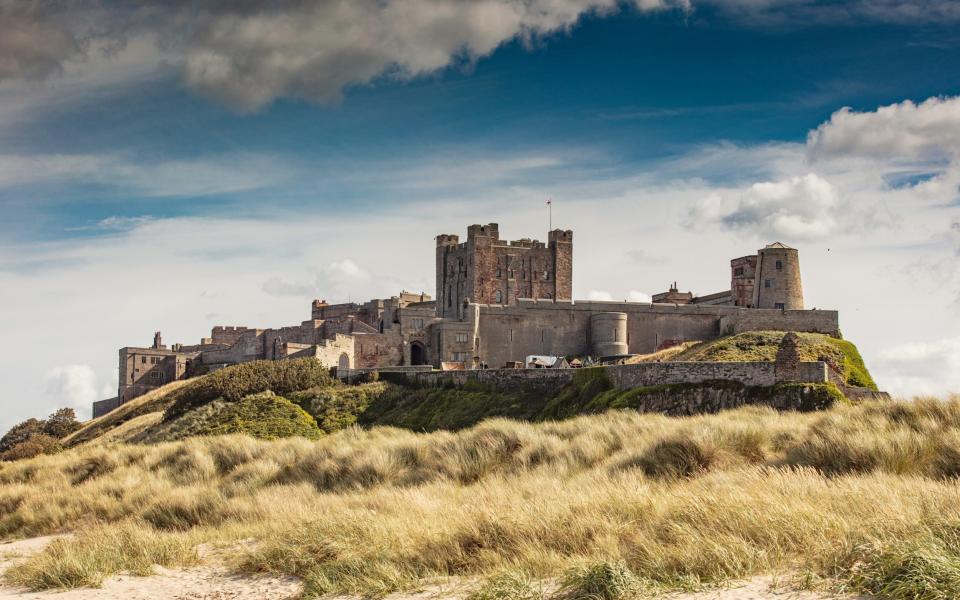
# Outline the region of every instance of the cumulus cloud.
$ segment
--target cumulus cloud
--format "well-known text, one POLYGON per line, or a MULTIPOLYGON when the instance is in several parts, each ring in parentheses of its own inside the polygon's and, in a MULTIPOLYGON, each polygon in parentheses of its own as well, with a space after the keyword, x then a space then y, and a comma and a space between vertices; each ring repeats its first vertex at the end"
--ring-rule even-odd
POLYGON ((758 182, 739 192, 715 193, 707 197, 689 212, 687 224, 696 227, 718 226, 733 230, 748 230, 769 238, 792 240, 809 240, 828 236, 838 228, 837 214, 840 207, 839 191, 828 181, 815 174, 810 174, 772 182, 758 182))
POLYGON ((918 104, 909 100, 881 107, 874 111, 856 112, 848 108, 842 108, 831 115, 830 119, 809 133, 807 143, 809 156, 814 160, 841 157, 860 157, 889 160, 913 159, 920 160, 954 160, 960 152, 960 97, 946 98, 932 97, 918 104))
POLYGON ((348 86, 367 84, 381 77, 405 79, 432 73, 452 65, 468 64, 489 54, 503 44, 519 38, 526 43, 569 29, 586 15, 611 13, 626 3, 641 11, 688 7, 686 0, 491 0, 330 0, 306 3, 295 0, 266 3, 208 2, 177 2, 135 10, 103 2, 85 6, 78 2, 30 4, 30 10, 4 10, 0 17, 0 77, 44 77, 60 69, 65 61, 87 58, 86 46, 122 47, 132 37, 150 37, 159 40, 158 48, 179 64, 186 86, 241 111, 254 111, 280 97, 298 97, 320 102, 336 102, 348 86))
MULTIPOLYGON (((93 368, 87 365, 72 364, 54 367, 48 371, 44 379, 46 393, 55 405, 73 408, 82 416, 89 414, 92 402, 102 399, 100 393, 113 389, 108 385, 98 386, 97 375, 93 368)), ((103 398, 115 395, 115 391, 111 391, 108 395, 103 398)))

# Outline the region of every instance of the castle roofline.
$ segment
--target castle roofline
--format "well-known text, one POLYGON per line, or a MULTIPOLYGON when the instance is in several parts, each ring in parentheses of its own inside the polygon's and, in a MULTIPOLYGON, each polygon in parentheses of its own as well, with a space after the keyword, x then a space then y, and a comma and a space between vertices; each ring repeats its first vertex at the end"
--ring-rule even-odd
POLYGON ((763 247, 766 249, 796 249, 792 247, 785 244, 781 242, 774 242, 763 247))

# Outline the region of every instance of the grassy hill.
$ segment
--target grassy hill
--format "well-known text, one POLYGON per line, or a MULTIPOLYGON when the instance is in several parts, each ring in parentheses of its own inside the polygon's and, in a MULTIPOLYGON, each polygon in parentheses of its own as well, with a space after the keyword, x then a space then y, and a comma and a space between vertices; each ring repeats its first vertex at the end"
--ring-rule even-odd
MULTIPOLYGON (((785 332, 773 331, 758 331, 738 334, 694 345, 672 356, 669 360, 682 361, 734 362, 737 361, 773 361, 785 332)), ((833 370, 841 375, 848 385, 868 388, 873 390, 877 388, 856 346, 851 342, 822 334, 810 333, 799 333, 799 350, 802 360, 827 362, 833 370)))

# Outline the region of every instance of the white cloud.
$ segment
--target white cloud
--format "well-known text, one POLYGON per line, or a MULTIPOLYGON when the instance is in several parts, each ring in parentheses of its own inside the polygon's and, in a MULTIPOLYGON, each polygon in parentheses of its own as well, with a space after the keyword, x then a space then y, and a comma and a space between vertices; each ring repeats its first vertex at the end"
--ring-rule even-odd
POLYGON ((91 413, 91 404, 95 401, 116 395, 115 389, 107 384, 102 389, 109 394, 101 398, 96 373, 89 365, 72 364, 54 367, 47 372, 44 378, 46 394, 54 406, 74 408, 82 419, 91 413))
POLYGON ((260 189, 288 179, 295 170, 290 164, 278 161, 268 156, 246 153, 200 157, 199 158, 145 162, 129 156, 108 154, 38 155, 22 155, 0 154, 0 188, 50 182, 68 182, 72 184, 99 184, 123 188, 138 195, 152 197, 185 196, 201 196, 260 189))
POLYGON ((587 295, 587 299, 593 301, 612 301, 613 299, 612 294, 606 291, 600 290, 590 290, 587 295))
POLYGON ((859 157, 897 161, 906 159, 929 160, 955 159, 960 151, 960 97, 946 98, 932 97, 917 105, 909 100, 881 107, 874 111, 856 112, 846 107, 833 113, 829 120, 809 133, 807 144, 810 157, 814 160, 859 157))
POLYGON ((690 212, 688 223, 694 226, 719 226, 734 230, 750 230, 772 239, 795 240, 807 240, 825 237, 833 233, 838 227, 837 217, 840 206, 839 193, 831 183, 815 174, 811 173, 804 176, 796 176, 781 181, 756 183, 739 192, 715 193, 705 199, 690 212))
POLYGON ((287 281, 275 276, 270 278, 262 284, 261 288, 265 293, 275 296, 294 296, 314 298, 325 298, 329 297, 342 298, 346 297, 362 301, 367 299, 353 297, 351 290, 367 287, 371 279, 371 274, 349 257, 329 264, 319 269, 313 281, 287 281))
POLYGON ((627 300, 631 302, 640 302, 647 303, 652 302, 652 296, 644 292, 634 290, 630 290, 628 294, 627 300))
POLYGON ((913 342, 892 347, 881 352, 874 366, 875 375, 880 382, 893 393, 905 395, 920 394, 942 395, 948 393, 960 393, 960 336, 928 342, 913 342))

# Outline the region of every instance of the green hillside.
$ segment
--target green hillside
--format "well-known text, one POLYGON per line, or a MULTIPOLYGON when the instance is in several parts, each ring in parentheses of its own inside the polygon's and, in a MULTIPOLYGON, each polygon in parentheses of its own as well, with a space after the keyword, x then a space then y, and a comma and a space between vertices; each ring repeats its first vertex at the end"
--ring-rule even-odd
MULTIPOLYGON (((737 334, 698 344, 672 357, 671 360, 682 361, 729 362, 750 361, 773 361, 785 333, 781 331, 760 331, 737 334)), ((802 360, 811 361, 821 360, 828 363, 834 370, 842 375, 848 385, 868 388, 873 390, 877 388, 857 348, 852 342, 817 333, 799 333, 800 342, 799 349, 802 360)))

